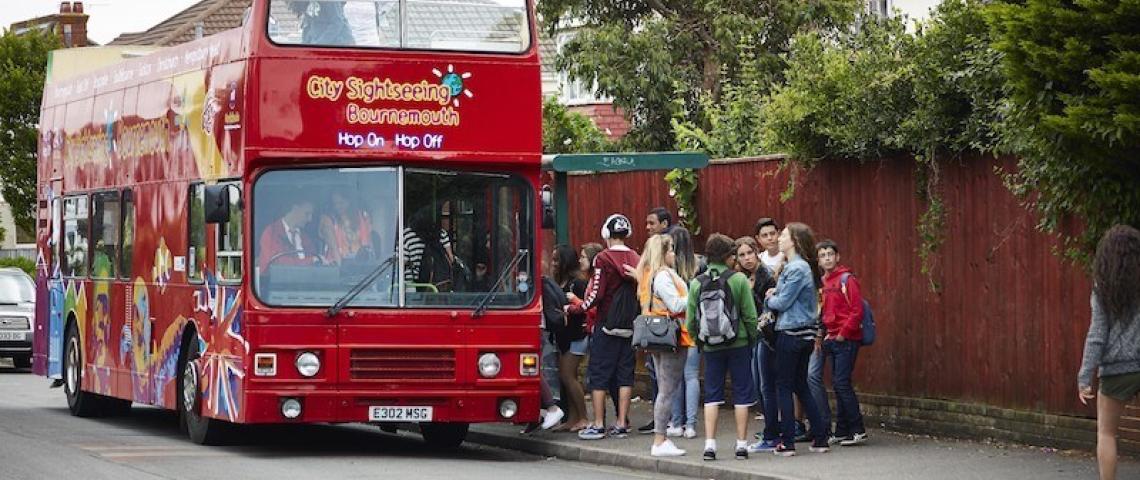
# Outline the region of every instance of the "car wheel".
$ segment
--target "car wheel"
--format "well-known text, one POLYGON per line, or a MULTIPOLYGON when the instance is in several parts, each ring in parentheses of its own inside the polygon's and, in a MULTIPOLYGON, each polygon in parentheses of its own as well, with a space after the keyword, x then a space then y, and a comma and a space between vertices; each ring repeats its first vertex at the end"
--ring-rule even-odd
POLYGON ((30 356, 17 356, 13 358, 14 367, 18 369, 26 369, 31 368, 32 364, 30 356))

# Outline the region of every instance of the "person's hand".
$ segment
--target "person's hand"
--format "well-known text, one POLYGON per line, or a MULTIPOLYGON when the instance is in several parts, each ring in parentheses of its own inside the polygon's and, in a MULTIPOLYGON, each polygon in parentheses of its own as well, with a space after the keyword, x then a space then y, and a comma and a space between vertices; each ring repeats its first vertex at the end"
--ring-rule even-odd
POLYGON ((637 280, 637 268, 626 263, 623 267, 625 275, 633 279, 637 280))
POLYGON ((775 293, 775 288, 769 288, 765 293, 765 298, 769 298, 773 296, 775 293))
POLYGON ((822 339, 817 337, 814 343, 814 349, 817 353, 818 352, 822 350, 823 341, 822 339))
POLYGON ((834 336, 834 341, 839 342, 841 343, 845 341, 845 339, 841 334, 834 336))
POLYGON ((1082 404, 1087 405, 1089 400, 1094 399, 1096 395, 1091 386, 1083 386, 1079 388, 1078 397, 1082 404))
POLYGON ((572 302, 577 301, 578 297, 572 292, 566 292, 566 297, 567 301, 572 302))

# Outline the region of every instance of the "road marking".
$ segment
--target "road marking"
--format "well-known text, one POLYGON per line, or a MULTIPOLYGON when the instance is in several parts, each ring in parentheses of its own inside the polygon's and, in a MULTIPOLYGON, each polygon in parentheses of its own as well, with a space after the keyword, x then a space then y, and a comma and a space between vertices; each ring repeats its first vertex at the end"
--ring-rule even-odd
POLYGON ((133 452, 110 452, 98 454, 102 457, 111 459, 130 458, 167 457, 211 457, 228 456, 228 453, 207 451, 203 452, 199 451, 135 451, 133 452))

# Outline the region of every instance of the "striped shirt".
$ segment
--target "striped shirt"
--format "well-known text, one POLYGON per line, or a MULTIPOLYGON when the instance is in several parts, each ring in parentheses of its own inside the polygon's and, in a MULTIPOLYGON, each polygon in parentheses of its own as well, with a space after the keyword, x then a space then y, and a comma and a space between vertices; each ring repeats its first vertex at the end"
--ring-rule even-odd
MULTIPOLYGON (((404 278, 406 282, 414 282, 418 279, 426 246, 422 238, 410 228, 403 228, 403 238, 402 251, 405 263, 405 269, 404 278)), ((451 243, 450 236, 445 230, 441 230, 439 240, 441 245, 445 248, 449 247, 451 243)))

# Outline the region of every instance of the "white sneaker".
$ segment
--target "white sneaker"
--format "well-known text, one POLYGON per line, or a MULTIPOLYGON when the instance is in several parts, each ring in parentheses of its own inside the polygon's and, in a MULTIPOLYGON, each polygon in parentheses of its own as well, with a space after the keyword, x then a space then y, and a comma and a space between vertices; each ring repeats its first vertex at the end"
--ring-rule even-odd
POLYGON ((651 446, 651 456, 658 457, 667 457, 682 456, 686 454, 685 450, 680 449, 674 445, 672 441, 666 439, 662 444, 651 446))
POLYGON ((666 430, 666 437, 681 437, 684 433, 684 429, 681 427, 677 427, 669 426, 666 430))
POLYGON ((688 439, 692 439, 697 437, 697 432, 693 426, 686 426, 683 434, 684 438, 688 439))
POLYGON ((544 429, 549 429, 557 425, 561 421, 564 416, 564 412, 558 407, 554 405, 553 410, 548 410, 544 413, 541 428, 544 429))

